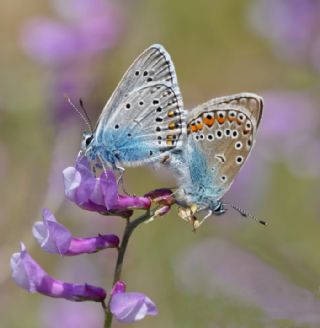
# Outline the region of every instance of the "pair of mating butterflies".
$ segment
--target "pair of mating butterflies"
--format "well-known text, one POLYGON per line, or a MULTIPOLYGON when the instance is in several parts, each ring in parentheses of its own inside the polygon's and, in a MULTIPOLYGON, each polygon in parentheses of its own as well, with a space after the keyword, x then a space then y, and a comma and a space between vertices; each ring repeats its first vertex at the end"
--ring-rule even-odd
POLYGON ((177 202, 189 211, 182 212, 181 216, 190 220, 197 211, 207 210, 207 217, 212 214, 222 214, 225 210, 221 199, 230 187, 236 175, 244 163, 254 145, 257 129, 261 119, 263 104, 262 98, 252 93, 242 93, 213 99, 186 112, 184 108, 173 63, 167 51, 160 45, 152 45, 137 58, 127 71, 104 108, 97 123, 95 130, 84 134, 82 145, 83 152, 92 161, 99 161, 104 165, 116 169, 123 170, 123 166, 137 166, 157 163, 171 168, 178 177, 178 189, 176 193, 177 202))

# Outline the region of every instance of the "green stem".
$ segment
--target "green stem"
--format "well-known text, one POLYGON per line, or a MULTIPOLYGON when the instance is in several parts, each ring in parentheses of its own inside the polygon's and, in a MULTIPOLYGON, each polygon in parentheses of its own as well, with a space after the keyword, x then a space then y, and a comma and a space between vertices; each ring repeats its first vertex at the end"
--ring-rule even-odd
MULTIPOLYGON (((123 235, 120 247, 119 246, 117 261, 114 273, 113 285, 122 278, 121 277, 123 262, 128 243, 130 237, 132 233, 137 226, 151 218, 153 214, 150 214, 150 211, 148 211, 136 219, 132 222, 128 219, 123 235)), ((111 328, 113 316, 110 310, 110 302, 111 298, 109 298, 109 301, 106 307, 105 312, 105 317, 104 328, 111 328)))

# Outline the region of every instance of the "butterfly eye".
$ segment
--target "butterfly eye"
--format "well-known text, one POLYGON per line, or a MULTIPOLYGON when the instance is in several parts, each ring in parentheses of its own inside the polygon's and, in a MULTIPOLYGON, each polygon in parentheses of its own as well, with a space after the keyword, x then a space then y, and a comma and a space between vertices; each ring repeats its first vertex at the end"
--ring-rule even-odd
POLYGON ((93 139, 93 135, 89 135, 91 136, 86 137, 85 142, 86 147, 88 147, 92 141, 93 139))

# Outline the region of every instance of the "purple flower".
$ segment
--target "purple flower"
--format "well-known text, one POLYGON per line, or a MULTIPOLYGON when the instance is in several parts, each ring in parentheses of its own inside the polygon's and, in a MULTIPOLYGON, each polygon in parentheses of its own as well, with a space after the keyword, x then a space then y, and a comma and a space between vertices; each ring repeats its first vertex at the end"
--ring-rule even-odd
POLYGON ((150 315, 154 316, 158 314, 156 306, 148 297, 141 293, 135 292, 125 292, 126 286, 124 282, 118 281, 113 288, 112 293, 110 304, 110 309, 113 315, 121 322, 126 323, 131 323, 143 319, 146 315, 150 315))
POLYGON ((63 255, 71 256, 86 253, 93 253, 108 248, 113 248, 119 246, 119 238, 115 235, 111 234, 105 235, 100 235, 88 238, 74 238, 67 228, 57 222, 53 214, 47 209, 43 209, 43 221, 36 222, 33 226, 33 235, 41 247, 41 248, 50 253, 57 253, 63 255))
POLYGON ((21 242, 21 251, 12 255, 11 260, 12 277, 16 283, 16 284, 30 292, 33 293, 37 292, 53 298, 62 298, 73 301, 88 301, 103 302, 106 296, 106 292, 102 288, 86 284, 82 285, 70 283, 66 283, 55 279, 48 275, 32 258, 27 252, 25 246, 21 242))
POLYGON ((93 211, 108 215, 113 214, 128 217, 132 215, 132 209, 138 208, 143 209, 148 209, 151 205, 151 199, 147 197, 142 197, 126 196, 118 194, 118 187, 115 176, 112 171, 108 171, 100 175, 100 177, 95 177, 92 172, 88 160, 83 156, 78 162, 77 160, 75 167, 68 167, 63 171, 65 187, 65 194, 68 199, 75 203, 80 207, 86 210, 93 211))

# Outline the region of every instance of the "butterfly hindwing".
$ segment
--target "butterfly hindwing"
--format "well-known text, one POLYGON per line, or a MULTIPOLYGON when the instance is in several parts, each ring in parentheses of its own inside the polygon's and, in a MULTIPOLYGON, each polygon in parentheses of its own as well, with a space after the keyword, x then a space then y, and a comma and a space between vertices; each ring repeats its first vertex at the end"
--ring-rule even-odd
POLYGON ((193 109, 189 114, 188 125, 188 143, 198 148, 205 157, 208 167, 210 173, 208 185, 214 186, 220 193, 214 197, 221 198, 230 187, 235 177, 246 160, 254 144, 257 128, 261 118, 262 110, 262 98, 253 94, 241 94, 237 95, 214 99, 193 109))
POLYGON ((250 118, 256 119, 256 127, 258 127, 262 116, 263 108, 263 101, 262 97, 258 96, 259 95, 252 93, 245 92, 221 97, 214 98, 205 103, 199 105, 191 110, 188 114, 188 123, 193 119, 198 116, 203 112, 211 109, 217 106, 227 105, 240 106, 246 109, 250 112, 250 118))

